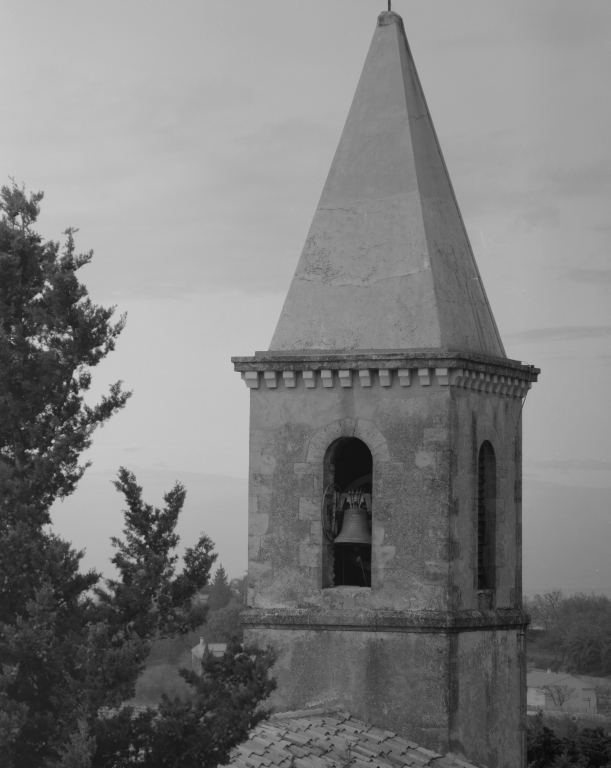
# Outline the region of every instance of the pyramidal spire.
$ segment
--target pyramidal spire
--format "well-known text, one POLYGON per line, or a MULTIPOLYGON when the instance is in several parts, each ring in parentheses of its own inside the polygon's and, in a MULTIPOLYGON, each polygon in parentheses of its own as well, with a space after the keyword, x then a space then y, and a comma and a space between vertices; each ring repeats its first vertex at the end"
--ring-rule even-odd
POLYGON ((503 346, 477 268, 399 15, 386 11, 379 16, 377 27, 338 147, 269 350, 274 351, 321 350, 444 350, 505 357, 503 346))

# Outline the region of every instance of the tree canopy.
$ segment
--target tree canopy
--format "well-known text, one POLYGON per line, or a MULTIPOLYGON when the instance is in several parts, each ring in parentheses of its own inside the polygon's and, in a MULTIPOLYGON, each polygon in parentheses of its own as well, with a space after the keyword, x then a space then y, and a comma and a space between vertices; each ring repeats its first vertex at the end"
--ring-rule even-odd
POLYGON ((542 712, 529 719, 527 738, 527 763, 530 768, 607 768, 611 763, 611 738, 601 727, 580 729, 573 723, 571 733, 561 736, 552 728, 545 724, 542 712))
POLYGON ((603 595, 576 594, 571 596, 566 596, 558 589, 541 595, 537 594, 533 600, 525 601, 525 606, 531 616, 533 623, 544 628, 546 634, 539 642, 539 646, 549 648, 559 655, 561 664, 569 672, 605 677, 611 674, 611 600, 603 595))
POLYGON ((227 606, 234 597, 234 593, 231 587, 225 570, 223 566, 219 565, 216 571, 210 587, 208 605, 210 611, 215 611, 227 606))
POLYGON ((257 708, 274 687, 267 673, 273 661, 270 652, 231 646, 222 660, 207 659, 201 679, 182 671, 193 692, 187 700, 163 698, 159 708, 137 713, 127 705, 154 639, 178 635, 201 625, 207 609, 193 606, 192 596, 207 584, 216 555, 206 534, 184 552, 182 568, 178 567, 176 526, 187 492, 179 482, 165 495, 161 510, 147 503, 133 473, 121 467, 115 485, 126 501, 124 535, 114 538, 116 577, 105 581, 96 571, 80 572, 83 554, 52 532, 50 510, 53 500, 72 494, 88 463, 78 463, 96 428, 124 407, 130 395, 117 381, 95 406, 85 401, 93 369, 112 351, 126 321, 111 322, 115 310, 93 304, 77 273, 91 261, 92 253, 76 255, 73 229, 66 230, 66 245, 44 241, 32 228, 39 213, 42 193, 28 195, 14 184, 0 190, 0 542, 0 765, 7 768, 105 768, 135 765, 166 765, 170 754, 184 766, 214 766, 227 759, 229 751, 266 712, 257 708))

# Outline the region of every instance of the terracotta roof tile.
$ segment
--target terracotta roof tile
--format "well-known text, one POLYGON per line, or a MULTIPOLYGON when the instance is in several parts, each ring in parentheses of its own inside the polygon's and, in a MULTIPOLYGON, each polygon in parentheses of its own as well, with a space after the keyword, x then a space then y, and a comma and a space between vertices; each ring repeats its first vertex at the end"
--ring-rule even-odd
POLYGON ((359 768, 370 768, 370 764, 368 760, 359 755, 355 755, 352 760, 350 764, 359 768))
POLYGON ((306 729, 310 727, 313 723, 311 719, 300 717, 291 720, 291 723, 294 728, 296 726, 301 729, 306 729))
POLYGON ((356 743, 352 748, 352 752, 361 754, 368 758, 368 759, 377 757, 378 755, 377 751, 369 749, 361 743, 356 743))
POLYGON ((403 756, 396 753, 390 752, 384 755, 384 760, 389 764, 393 766, 402 766, 405 764, 404 760, 404 756, 403 756))
POLYGON ((302 733, 299 733, 295 731, 288 731, 284 734, 284 738, 288 741, 300 744, 306 744, 312 740, 312 736, 307 736, 302 733))
POLYGON ((418 746, 414 748, 420 752, 432 758, 435 758, 442 757, 442 755, 433 751, 432 751, 420 746, 418 746))
POLYGON ((383 731, 374 727, 370 727, 366 733, 367 737, 381 743, 390 737, 392 733, 392 737, 396 735, 394 733, 387 731, 383 731))
POLYGON ((329 737, 334 733, 334 729, 316 725, 308 728, 306 732, 309 734, 313 733, 323 737, 329 737))
POLYGON ((274 715, 269 720, 261 723, 252 731, 249 739, 234 750, 229 768, 396 768, 428 766, 442 768, 475 768, 473 765, 451 754, 444 756, 422 747, 389 731, 377 728, 351 717, 350 713, 340 709, 312 709, 274 715))
POLYGON ((255 754, 252 754, 246 758, 246 762, 248 765, 252 765, 256 768, 260 768, 262 766, 267 766, 271 765, 271 759, 267 758, 260 757, 255 754))
POLYGON ((396 736, 388 740, 388 743, 394 743, 403 749, 408 747, 412 748, 416 748, 418 745, 415 743, 405 739, 399 736, 396 736))
POLYGON ((289 759, 289 760, 293 758, 293 753, 279 745, 272 745, 269 750, 270 754, 277 755, 284 759, 289 759))
POLYGON ((405 765, 409 766, 413 765, 416 761, 413 756, 405 754, 398 755, 397 753, 394 753, 393 756, 394 761, 400 765, 405 765))

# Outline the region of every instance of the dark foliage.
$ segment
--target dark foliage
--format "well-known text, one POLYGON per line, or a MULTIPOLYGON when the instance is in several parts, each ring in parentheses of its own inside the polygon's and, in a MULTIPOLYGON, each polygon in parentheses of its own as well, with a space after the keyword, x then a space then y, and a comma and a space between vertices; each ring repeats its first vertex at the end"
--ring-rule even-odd
POLYGON ((79 579, 78 566, 81 554, 75 552, 65 543, 52 538, 52 547, 40 548, 40 558, 58 551, 65 553, 62 576, 65 583, 71 575, 81 587, 68 602, 50 579, 44 582, 13 622, 2 623, 1 650, 5 673, 2 679, 6 695, 0 702, 0 711, 7 726, 2 744, 3 765, 27 768, 50 763, 67 749, 66 743, 85 726, 95 728, 100 708, 115 708, 134 696, 136 682, 143 669, 153 639, 191 630, 202 622, 202 610, 191 608, 190 594, 205 584, 215 557, 210 540, 203 535, 195 548, 186 551, 184 570, 175 574, 176 556, 172 554, 178 540, 174 530, 184 499, 184 489, 178 484, 165 497, 166 507, 161 510, 142 503, 141 490, 130 473, 122 468, 117 486, 124 493, 128 502, 124 540, 116 540, 117 554, 114 559, 120 577, 102 587, 96 574, 90 574, 87 582, 79 579), (91 587, 99 599, 91 597, 91 587))
POLYGON ((103 308, 92 303, 83 284, 78 281, 77 272, 92 261, 93 252, 77 255, 73 236, 76 230, 68 228, 66 245, 61 252, 58 242, 44 242, 31 228, 38 215, 42 192, 26 198, 25 192, 14 185, 0 190, 0 324, 0 401, 2 409, 0 424, 0 468, 2 488, 3 525, 40 525, 50 522, 49 509, 53 501, 72 492, 87 466, 78 464, 79 455, 90 445, 93 431, 124 406, 130 394, 121 391, 121 382, 116 383, 95 407, 85 404, 83 396, 91 384, 91 370, 114 349, 116 339, 123 329, 125 318, 111 324, 114 308, 103 308))
POLYGON ((230 585, 234 598, 239 604, 246 605, 247 601, 248 578, 247 574, 240 578, 231 579, 230 585))
POLYGON ((235 606, 230 604, 226 607, 210 613, 207 618, 205 630, 205 638, 207 642, 216 643, 226 643, 234 641, 241 641, 243 637, 243 630, 240 616, 245 607, 242 605, 235 606))
POLYGON ((185 551, 183 569, 177 572, 175 527, 187 492, 178 482, 165 496, 163 510, 145 503, 134 475, 122 468, 115 484, 126 501, 124 537, 113 539, 118 577, 103 584, 99 573, 79 571, 82 554, 51 532, 49 508, 55 499, 70 495, 88 465, 79 465, 79 456, 91 443, 93 431, 124 406, 129 396, 117 382, 95 407, 83 401, 91 382, 91 371, 113 348, 125 322, 111 323, 113 310, 93 305, 76 272, 90 262, 92 254, 76 255, 72 229, 62 252, 56 242, 45 243, 31 228, 38 214, 42 193, 28 197, 17 186, 1 188, 0 199, 0 437, 0 764, 4 768, 82 768, 130 765, 142 754, 170 755, 170 749, 179 750, 178 733, 184 734, 185 753, 174 751, 181 765, 213 765, 217 755, 224 755, 261 715, 254 712, 272 684, 266 679, 271 657, 255 650, 242 659, 237 653, 206 674, 206 686, 187 674, 185 678, 197 691, 186 702, 165 700, 160 710, 136 715, 120 706, 131 697, 153 640, 185 633, 202 623, 206 610, 192 606, 192 596, 206 586, 215 557, 211 540, 203 534, 195 546, 185 551), (194 762, 196 753, 208 762, 194 762), (215 706, 211 691, 220 698, 215 706))
POLYGON ((152 768, 173 765, 179 755, 181 768, 194 768, 227 764, 232 746, 246 739, 249 730, 268 715, 264 710, 256 709, 259 703, 270 695, 276 684, 267 675, 273 660, 271 653, 234 644, 228 648, 223 658, 217 659, 211 656, 203 660, 203 673, 201 677, 188 670, 182 670, 181 675, 194 689, 195 695, 187 699, 163 697, 158 710, 150 709, 135 715, 128 707, 106 719, 97 721, 95 735, 98 748, 92 763, 92 768, 105 768, 110 765, 130 766, 143 765, 152 768))
POLYGON ((535 638, 538 648, 553 655, 549 665, 554 671, 562 667, 566 672, 604 677, 611 675, 611 601, 607 596, 578 594, 566 598, 560 590, 554 590, 534 597, 532 601, 526 601, 525 607, 531 615, 533 622, 545 629, 535 638))
POLYGON ((210 611, 215 611, 228 605, 234 595, 225 570, 221 564, 217 569, 211 584, 209 594, 208 607, 210 611))
POLYGON ((529 768, 562 768, 566 767, 579 768, 608 768, 611 764, 611 736, 607 735, 603 728, 586 728, 579 730, 575 727, 574 732, 566 736, 560 736, 551 728, 544 725, 542 713, 538 713, 535 717, 529 718, 527 761, 529 768))
POLYGON ((529 719, 527 761, 529 768, 550 768, 553 764, 556 758, 561 757, 563 750, 563 740, 557 736, 553 730, 543 724, 543 718, 540 712, 534 717, 529 719))

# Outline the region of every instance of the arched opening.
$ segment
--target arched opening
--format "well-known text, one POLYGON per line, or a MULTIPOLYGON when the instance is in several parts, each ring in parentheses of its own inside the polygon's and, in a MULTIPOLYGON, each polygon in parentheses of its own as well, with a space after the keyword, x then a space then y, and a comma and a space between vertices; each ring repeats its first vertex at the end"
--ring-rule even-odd
POLYGON ((327 491, 323 504, 323 524, 325 532, 325 543, 323 555, 323 587, 342 586, 371 587, 371 542, 372 510, 372 482, 373 460, 371 452, 364 442, 356 438, 340 438, 328 448, 325 458, 325 487, 327 491))
POLYGON ((486 441, 480 447, 478 465, 478 497, 477 520, 477 586, 479 590, 491 590, 495 588, 496 520, 496 460, 494 451, 490 442, 486 441))

